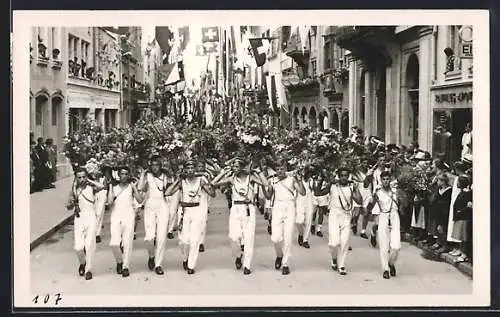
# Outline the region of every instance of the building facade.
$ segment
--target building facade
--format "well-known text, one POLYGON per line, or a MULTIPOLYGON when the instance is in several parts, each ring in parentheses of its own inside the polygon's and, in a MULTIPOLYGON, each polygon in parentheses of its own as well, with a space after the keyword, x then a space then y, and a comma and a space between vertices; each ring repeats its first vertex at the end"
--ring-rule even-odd
POLYGON ((145 86, 145 99, 148 103, 150 108, 159 116, 161 115, 161 104, 159 100, 156 95, 156 90, 159 84, 159 69, 163 64, 162 58, 163 54, 160 47, 154 36, 150 39, 143 40, 144 47, 143 62, 143 75, 145 86))
POLYGON ((66 29, 66 39, 68 54, 67 59, 68 63, 67 76, 67 121, 66 134, 76 130, 81 119, 86 118, 94 119, 105 130, 119 126, 121 105, 119 73, 119 51, 117 43, 117 36, 103 29, 94 27, 77 27, 66 29))
POLYGON ((385 142, 406 145, 413 141, 418 142, 421 148, 434 154, 443 153, 448 163, 460 159, 461 141, 466 123, 472 123, 472 36, 466 37, 473 30, 466 26, 426 26, 364 27, 341 27, 337 33, 338 42, 344 48, 349 50, 349 125, 361 127, 366 136, 375 135, 383 138, 385 142))
POLYGON ((32 36, 30 44, 30 129, 34 136, 35 140, 40 137, 45 139, 52 138, 58 150, 58 177, 62 177, 68 173, 65 157, 61 153, 63 146, 63 139, 66 133, 67 126, 65 118, 66 104, 66 79, 67 63, 62 62, 67 58, 67 48, 64 44, 64 28, 50 27, 35 27, 32 31, 32 36))
POLYGON ((140 118, 143 111, 148 108, 146 89, 143 78, 144 75, 143 70, 142 35, 142 31, 140 27, 119 27, 116 33, 120 34, 121 57, 122 81, 122 100, 123 114, 121 119, 123 126, 133 125, 140 118))

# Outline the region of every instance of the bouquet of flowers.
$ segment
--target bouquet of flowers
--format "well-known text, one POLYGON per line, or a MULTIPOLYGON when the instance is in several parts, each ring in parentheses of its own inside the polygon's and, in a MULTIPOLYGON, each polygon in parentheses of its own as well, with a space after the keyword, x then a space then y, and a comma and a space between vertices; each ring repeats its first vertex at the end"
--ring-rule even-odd
POLYGON ((64 148, 63 152, 70 161, 73 167, 74 168, 84 166, 89 159, 95 157, 96 153, 100 152, 100 146, 102 142, 102 132, 100 127, 93 121, 85 119, 79 123, 79 128, 75 131, 63 139, 64 144, 64 148))
POLYGON ((91 177, 91 178, 96 179, 100 172, 100 162, 95 158, 90 158, 86 163, 84 167, 87 171, 88 175, 92 176, 91 177))

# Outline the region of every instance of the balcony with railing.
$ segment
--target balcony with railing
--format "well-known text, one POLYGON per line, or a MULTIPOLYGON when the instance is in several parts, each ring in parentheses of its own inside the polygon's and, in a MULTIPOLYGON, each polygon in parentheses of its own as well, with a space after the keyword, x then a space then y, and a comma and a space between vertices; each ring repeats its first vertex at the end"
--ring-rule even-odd
POLYGON ((338 45, 343 48, 351 51, 352 55, 362 59, 368 64, 382 62, 386 64, 391 64, 391 59, 385 47, 390 42, 395 40, 395 26, 345 26, 336 29, 336 40, 338 45))
POLYGON ((310 54, 310 50, 306 43, 301 43, 301 42, 297 34, 292 35, 287 44, 285 52, 287 56, 291 57, 297 64, 302 65, 307 65, 309 61, 310 54))

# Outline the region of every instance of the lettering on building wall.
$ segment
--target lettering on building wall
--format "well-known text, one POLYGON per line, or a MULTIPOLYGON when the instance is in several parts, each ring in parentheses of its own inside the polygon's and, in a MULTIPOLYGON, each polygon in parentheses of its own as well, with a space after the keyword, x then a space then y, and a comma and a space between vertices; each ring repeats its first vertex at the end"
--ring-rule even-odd
POLYGON ((436 94, 435 99, 436 103, 445 103, 443 102, 455 104, 458 102, 472 102, 472 96, 473 92, 471 91, 469 92, 454 93, 436 94))

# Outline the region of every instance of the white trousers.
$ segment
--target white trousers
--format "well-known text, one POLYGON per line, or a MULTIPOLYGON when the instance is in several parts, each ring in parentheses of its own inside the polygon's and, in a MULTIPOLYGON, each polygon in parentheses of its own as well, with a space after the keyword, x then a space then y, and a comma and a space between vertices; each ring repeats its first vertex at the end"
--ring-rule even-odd
POLYGON ((180 244, 184 246, 189 246, 188 254, 183 254, 184 260, 188 260, 188 266, 190 269, 194 269, 196 265, 199 253, 199 247, 201 240, 202 233, 206 220, 206 212, 204 212, 203 208, 199 206, 195 207, 188 207, 184 208, 183 223, 182 230, 179 235, 180 244))
POLYGON ((253 205, 236 205, 233 203, 230 213, 229 220, 229 237, 233 244, 233 251, 235 256, 239 256, 240 252, 240 245, 244 244, 243 261, 243 266, 250 269, 254 250, 254 245, 256 221, 256 207, 253 205), (248 207, 249 214, 246 212, 248 207))
POLYGON ((170 198, 169 211, 169 215, 168 228, 167 232, 172 233, 177 222, 177 216, 179 207, 179 203, 181 195, 180 189, 179 191, 175 192, 170 198))
POLYGON ((303 240, 304 242, 308 241, 311 233, 312 217, 313 217, 314 207, 311 200, 308 202, 298 198, 297 203, 296 218, 296 222, 298 225, 302 225, 304 229, 303 234, 303 240))
POLYGON ((275 243, 283 242, 283 257, 282 262, 283 266, 288 266, 289 262, 289 258, 291 254, 291 249, 293 238, 293 231, 295 223, 296 211, 295 201, 275 201, 272 213, 272 218, 271 222, 272 230, 271 240, 275 243))
POLYGON ((133 209, 125 211, 113 210, 111 216, 111 220, 110 229, 111 235, 110 246, 115 247, 120 246, 121 243, 123 247, 123 268, 129 268, 130 261, 130 257, 132 252, 134 232, 135 218, 135 214, 133 209))
POLYGON ((337 262, 339 267, 345 267, 345 262, 347 257, 349 245, 349 241, 351 234, 351 219, 352 217, 350 213, 347 213, 342 210, 330 210, 328 221, 329 235, 329 246, 332 248, 339 248, 337 254, 337 262))
POLYGON ((166 244, 166 240, 169 221, 169 203, 162 198, 156 199, 148 199, 145 204, 144 213, 145 239, 146 242, 152 242, 156 237, 155 260, 155 267, 161 266, 164 257, 166 244))
MULTIPOLYGON (((106 197, 100 196, 96 201, 96 219, 97 223, 96 224, 96 236, 100 236, 101 235, 103 219, 104 219, 106 197)), ((100 194, 99 192, 98 195, 100 194)))
POLYGON ((400 220, 398 212, 391 212, 389 213, 380 213, 378 216, 378 232, 379 246, 380 258, 383 271, 389 270, 389 264, 393 265, 398 256, 401 245, 400 220), (390 227, 389 224, 389 218, 390 220, 390 227))
POLYGON ((92 267, 92 258, 95 251, 95 247, 96 243, 95 238, 96 216, 95 211, 83 211, 83 209, 80 213, 80 217, 74 217, 74 249, 77 251, 81 251, 85 250, 85 256, 86 260, 85 271, 86 272, 90 271, 92 267))

